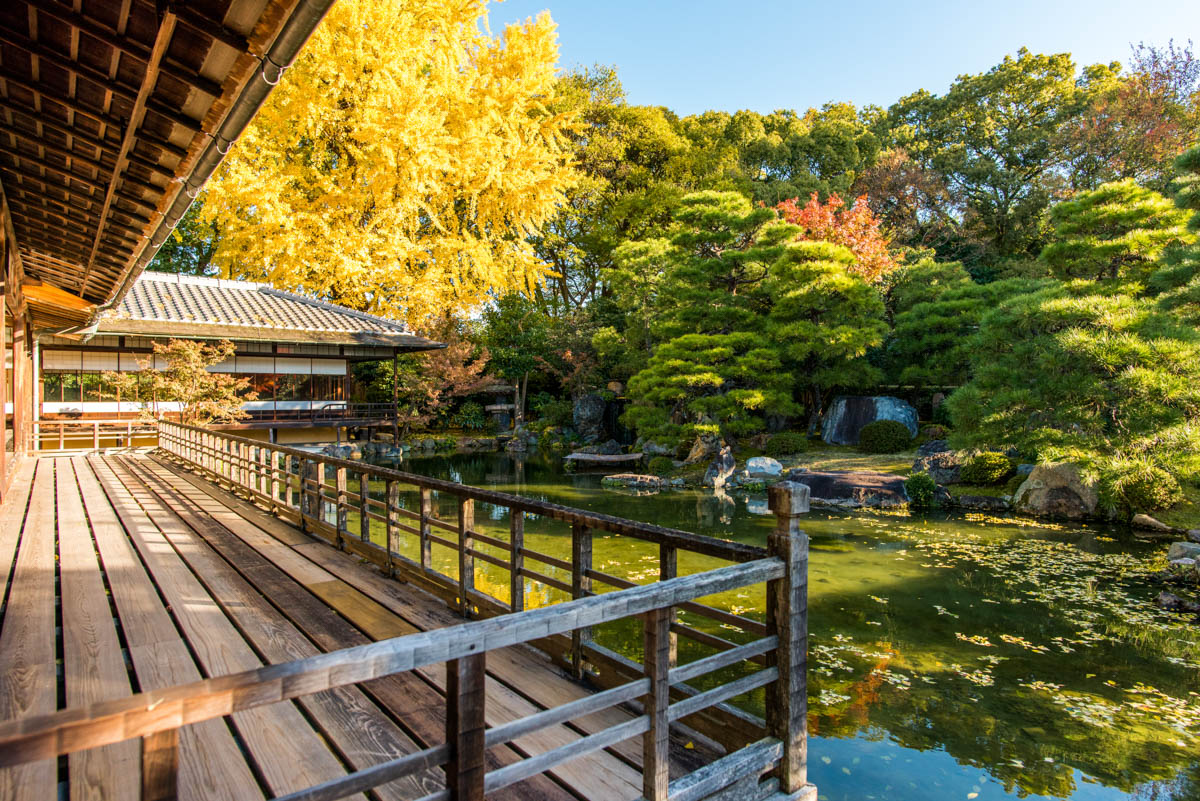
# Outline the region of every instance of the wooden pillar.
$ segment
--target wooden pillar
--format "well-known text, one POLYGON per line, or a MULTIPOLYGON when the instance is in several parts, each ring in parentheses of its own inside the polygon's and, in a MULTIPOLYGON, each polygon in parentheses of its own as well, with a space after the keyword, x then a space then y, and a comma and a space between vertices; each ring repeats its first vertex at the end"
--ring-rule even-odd
POLYGON ((422 570, 426 572, 432 569, 431 558, 431 542, 430 538, 431 528, 430 519, 432 515, 432 503, 431 490, 426 487, 420 487, 420 496, 419 542, 420 550, 420 562, 422 570))
POLYGON ((458 531, 458 544, 460 599, 460 612, 463 617, 469 617, 471 610, 470 596, 474 589, 474 558, 471 552, 473 548, 474 510, 474 499, 459 497, 458 531))
POLYGON ((667 801, 669 777, 669 720, 668 716, 669 698, 670 642, 669 635, 670 607, 644 613, 644 672, 650 683, 649 691, 643 700, 644 712, 649 719, 649 730, 643 734, 643 800, 648 801, 667 801))
POLYGON ((521 573, 524 568, 524 528, 525 516, 524 511, 515 508, 510 510, 510 608, 512 612, 521 612, 524 608, 524 578, 521 573))
MULTIPOLYGON (((300 493, 301 529, 307 531, 312 530, 308 519, 316 515, 314 507, 314 483, 317 479, 317 463, 313 460, 305 458, 301 463, 300 486, 300 493)), ((319 485, 315 490, 319 493, 319 485)))
POLYGON ((360 539, 364 542, 370 542, 370 522, 371 524, 369 496, 370 491, 369 482, 369 474, 365 471, 359 473, 360 517, 360 539))
POLYGON ((399 446, 398 403, 398 350, 393 348, 393 371, 392 404, 392 419, 393 447, 399 446))
MULTIPOLYGON (((572 525, 572 599, 588 598, 592 589, 592 580, 589 574, 592 569, 592 537, 590 528, 581 522, 575 521, 572 525)), ((591 639, 590 628, 580 628, 572 631, 572 671, 576 679, 582 679, 584 672, 584 644, 591 639)))
POLYGON ((486 769, 485 754, 485 682, 486 654, 479 654, 447 662, 446 698, 447 702, 446 729, 446 743, 451 747, 451 757, 445 768, 447 786, 451 801, 483 801, 486 769))
POLYGON ((348 531, 347 512, 347 472, 345 467, 335 467, 336 518, 336 543, 340 548, 348 531))
POLYGON ((767 687, 766 710, 768 735, 781 740, 784 750, 777 772, 781 792, 789 794, 797 793, 807 785, 807 570, 809 543, 807 535, 799 529, 799 517, 809 510, 809 486, 787 480, 769 488, 769 507, 777 518, 777 527, 768 537, 768 552, 785 564, 785 576, 767 584, 767 615, 768 634, 779 637, 778 647, 768 654, 768 663, 778 668, 779 678, 767 687))
POLYGON ((178 729, 170 730, 149 735, 142 738, 142 801, 174 801, 177 797, 178 749, 178 729))
POLYGON ((394 576, 396 572, 395 565, 395 555, 400 551, 399 536, 399 487, 397 482, 389 479, 386 483, 386 545, 388 552, 389 575, 394 576))
MULTIPOLYGON (((666 581, 677 577, 677 550, 674 546, 664 543, 660 543, 660 581, 666 581)), ((669 664, 672 668, 677 665, 678 647, 678 635, 672 631, 668 636, 669 644, 669 664)), ((676 622, 677 616, 675 611, 671 608, 668 615, 668 628, 676 622)))

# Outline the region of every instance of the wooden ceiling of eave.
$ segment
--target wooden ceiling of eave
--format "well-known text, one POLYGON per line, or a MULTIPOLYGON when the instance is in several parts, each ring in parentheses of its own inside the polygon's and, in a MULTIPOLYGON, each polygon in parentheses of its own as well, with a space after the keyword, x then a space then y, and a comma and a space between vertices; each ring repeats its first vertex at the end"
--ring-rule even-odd
POLYGON ((218 127, 257 61, 295 6, 295 0, 190 0, 176 4, 129 0, 5 0, 0 3, 0 182, 12 202, 9 209, 26 274, 94 303, 109 301, 177 193, 210 133, 218 127))

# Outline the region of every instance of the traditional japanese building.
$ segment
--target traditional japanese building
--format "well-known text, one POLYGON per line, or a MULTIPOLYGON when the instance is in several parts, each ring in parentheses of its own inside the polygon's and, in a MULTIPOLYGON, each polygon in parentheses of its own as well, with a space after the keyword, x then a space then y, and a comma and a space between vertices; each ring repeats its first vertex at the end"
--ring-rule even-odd
POLYGON ((256 397, 244 403, 245 419, 219 428, 258 431, 273 441, 308 442, 335 440, 338 426, 390 425, 396 412, 394 403, 362 403, 363 393, 354 384, 352 365, 365 361, 394 361, 400 354, 439 348, 441 344, 416 335, 400 323, 258 283, 160 273, 144 271, 118 305, 100 315, 93 325, 71 335, 43 335, 36 343, 34 384, 38 387, 36 421, 125 419, 137 416, 148 402, 169 416, 178 406, 153 399, 140 387, 123 395, 116 382, 109 380, 113 372, 140 372, 164 365, 153 354, 154 343, 177 339, 234 342, 236 356, 210 369, 248 378, 256 397))

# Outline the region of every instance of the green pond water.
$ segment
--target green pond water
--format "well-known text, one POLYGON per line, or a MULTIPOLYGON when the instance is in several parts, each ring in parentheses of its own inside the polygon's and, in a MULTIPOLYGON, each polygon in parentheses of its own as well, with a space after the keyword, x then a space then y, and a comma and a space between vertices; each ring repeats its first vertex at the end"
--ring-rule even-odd
MULTIPOLYGON (((1166 545, 1141 543, 1120 530, 1093 526, 1051 525, 979 514, 919 515, 814 511, 803 522, 810 539, 810 777, 827 801, 1044 798, 1081 800, 1136 799, 1200 799, 1200 627, 1188 617, 1164 613, 1149 603, 1160 589, 1145 577, 1162 566, 1166 545)), ((409 459, 403 470, 762 546, 774 522, 763 494, 674 491, 643 495, 601 488, 599 475, 565 473, 558 461, 535 455, 482 454, 409 459)), ((595 569, 639 581, 655 580, 658 564, 657 545, 597 533, 594 545, 595 569)), ((570 531, 564 523, 531 517, 526 524, 527 547, 569 559, 570 531)), ((598 642, 640 660, 640 629, 631 621, 597 629, 598 642)), ((713 605, 762 619, 762 586, 705 599, 713 605)), ((502 600, 508 600, 508 572, 476 560, 476 587, 502 600)), ((475 512, 478 529, 507 540, 508 511, 481 504, 475 512)), ((738 629, 685 613, 683 621, 738 643, 755 638, 738 629)), ((566 595, 527 580, 527 607, 561 601, 566 595)), ((718 567, 722 563, 680 552, 681 575, 718 567)), ((448 576, 457 574, 452 551, 435 545, 433 563, 448 576)), ((762 692, 737 700, 740 706, 762 714, 762 692)), ((440 497, 434 504, 448 521, 456 515, 453 499, 440 497)), ((680 642, 680 662, 712 653, 680 642)), ((562 571, 530 562, 535 569, 568 581, 562 571)), ((402 550, 415 559, 416 544, 406 541, 402 550)))

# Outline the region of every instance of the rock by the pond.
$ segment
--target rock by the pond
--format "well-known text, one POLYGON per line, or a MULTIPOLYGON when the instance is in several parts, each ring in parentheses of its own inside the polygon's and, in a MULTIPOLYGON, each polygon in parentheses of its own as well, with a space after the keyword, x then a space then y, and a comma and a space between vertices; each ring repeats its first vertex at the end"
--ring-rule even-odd
POLYGON ((936 439, 924 443, 918 447, 917 452, 918 457, 924 457, 939 453, 948 452, 952 450, 947 440, 943 439, 936 439))
POLYGON ((1002 512, 1011 511, 1011 501, 1006 497, 1001 497, 982 495, 960 495, 951 497, 951 505, 964 509, 980 511, 1002 512))
POLYGON ((603 476, 602 484, 610 486, 617 486, 636 489, 659 489, 669 486, 674 486, 667 479, 652 475, 628 473, 603 476))
POLYGON ((420 441, 420 447, 424 450, 434 450, 436 447, 436 441, 431 438, 426 438, 420 441))
POLYGON ((674 455, 674 449, 664 445, 650 441, 640 443, 640 447, 635 447, 635 450, 639 450, 644 453, 652 457, 663 455, 670 456, 674 455))
POLYGON ((1098 494, 1094 485, 1085 482, 1076 465, 1063 462, 1039 464, 1019 487, 1013 497, 1013 505, 1020 512, 1040 517, 1064 519, 1081 519, 1095 515, 1098 502, 1098 494))
POLYGON ((890 396, 837 396, 824 417, 822 428, 822 438, 827 444, 858 445, 861 429, 869 423, 887 419, 899 421, 905 425, 914 438, 918 432, 918 420, 915 408, 903 400, 890 396))
POLYGON ((622 453, 622 446, 615 439, 611 439, 601 445, 598 453, 604 455, 617 455, 622 453))
POLYGON ((1018 464, 1016 468, 1016 475, 1027 476, 1032 473, 1032 472, 1036 465, 1026 463, 1024 464, 1018 464))
POLYGON ((1169 546, 1167 557, 1168 562, 1186 558, 1195 559, 1200 561, 1200 544, 1185 542, 1174 542, 1169 546))
POLYGON ((720 440, 713 436, 698 436, 693 444, 687 457, 684 461, 685 464, 694 464, 705 460, 719 453, 721 446, 720 440))
POLYGON ((938 485, 948 485, 961 483, 961 461, 957 451, 941 451, 919 457, 913 462, 912 472, 926 472, 938 485))
POLYGON ((595 393, 589 393, 576 400, 573 409, 573 424, 576 431, 584 442, 593 443, 600 439, 603 435, 604 416, 607 403, 603 397, 595 393))
POLYGON ((809 486, 811 492, 810 501, 815 506, 830 506, 846 508, 884 508, 904 506, 909 502, 904 487, 904 477, 891 474, 857 471, 817 471, 793 470, 788 473, 789 479, 809 486))
POLYGON ((1187 531, 1187 536, 1189 540, 1196 543, 1200 543, 1200 529, 1192 529, 1187 531))
POLYGON ((1143 514, 1136 514, 1131 521, 1131 525, 1138 528, 1162 532, 1171 532, 1173 529, 1169 526, 1154 518, 1149 515, 1143 514))
POLYGON ((1184 599, 1179 596, 1169 592, 1162 591, 1156 599, 1156 605, 1165 610, 1175 612, 1187 612, 1200 614, 1200 604, 1184 599))
POLYGON ((778 477, 782 474, 782 466, 780 462, 773 458, 764 456, 750 458, 747 462, 745 470, 751 479, 764 479, 778 477))
POLYGON ((703 486, 718 489, 723 488, 733 474, 736 468, 736 461, 732 454, 732 449, 728 446, 724 446, 720 451, 717 457, 709 466, 702 480, 703 486))

